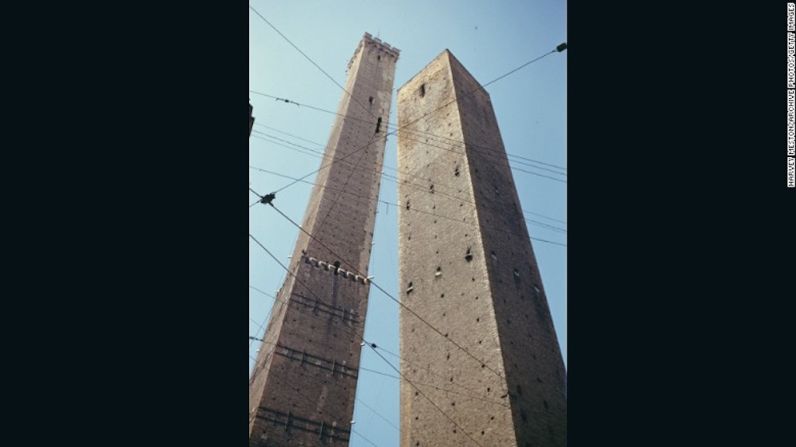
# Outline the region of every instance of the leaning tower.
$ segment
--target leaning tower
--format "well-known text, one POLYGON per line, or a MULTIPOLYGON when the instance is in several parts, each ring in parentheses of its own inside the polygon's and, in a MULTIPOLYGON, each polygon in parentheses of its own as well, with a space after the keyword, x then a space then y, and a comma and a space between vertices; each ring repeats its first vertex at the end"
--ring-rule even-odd
POLYGON ((385 145, 395 68, 400 51, 366 33, 360 42, 348 65, 348 77, 319 173, 301 226, 314 237, 299 233, 288 276, 278 294, 250 380, 249 389, 249 446, 348 446, 351 434, 351 425, 369 287, 367 276, 385 145))

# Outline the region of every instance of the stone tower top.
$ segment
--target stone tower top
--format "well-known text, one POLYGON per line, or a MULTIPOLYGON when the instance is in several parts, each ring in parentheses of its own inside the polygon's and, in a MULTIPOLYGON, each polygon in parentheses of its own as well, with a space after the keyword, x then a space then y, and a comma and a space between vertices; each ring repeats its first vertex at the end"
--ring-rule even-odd
MULTIPOLYGON (((399 93, 406 87, 411 84, 422 74, 426 72, 432 65, 445 64, 457 67, 457 70, 466 77, 470 79, 469 88, 474 90, 476 89, 480 91, 488 97, 491 96, 480 83, 466 68, 450 50, 446 48, 426 65, 423 69, 397 89, 399 93)), ((472 91, 469 90, 458 94, 468 94, 472 91)))
POLYGON ((380 51, 381 51, 394 58, 393 62, 396 62, 400 53, 399 49, 392 46, 378 38, 374 38, 370 33, 365 32, 347 66, 347 70, 350 68, 354 61, 364 46, 370 46, 380 51))

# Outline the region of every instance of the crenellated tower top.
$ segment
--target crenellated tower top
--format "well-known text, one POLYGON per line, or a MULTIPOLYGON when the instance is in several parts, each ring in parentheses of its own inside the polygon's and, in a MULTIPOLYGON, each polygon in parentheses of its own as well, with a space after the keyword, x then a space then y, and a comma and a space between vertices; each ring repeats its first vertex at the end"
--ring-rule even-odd
POLYGON ((399 49, 392 46, 378 38, 374 38, 371 34, 366 32, 360 42, 348 63, 347 70, 349 70, 355 59, 364 46, 371 46, 380 51, 381 51, 395 59, 393 62, 397 61, 400 53, 399 49))

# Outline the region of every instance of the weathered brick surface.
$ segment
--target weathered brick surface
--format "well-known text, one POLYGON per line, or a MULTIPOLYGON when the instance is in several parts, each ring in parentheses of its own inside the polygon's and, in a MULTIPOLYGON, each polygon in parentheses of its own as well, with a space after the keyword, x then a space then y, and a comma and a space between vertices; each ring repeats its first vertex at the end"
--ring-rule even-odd
POLYGON ((354 402, 369 287, 367 274, 385 144, 395 66, 399 51, 366 34, 349 63, 346 89, 352 97, 344 93, 337 113, 347 118, 338 117, 330 136, 323 165, 330 165, 318 173, 317 185, 313 190, 302 225, 317 241, 300 232, 290 267, 299 280, 289 275, 278 294, 279 301, 275 304, 250 381, 249 392, 249 446, 348 446, 354 402), (333 265, 339 261, 339 271, 333 265), (382 123, 377 131, 379 117, 382 123))
POLYGON ((447 49, 398 91, 399 126, 398 155, 401 174, 399 228, 401 300, 450 338, 485 363, 485 367, 407 312, 400 313, 402 372, 419 386, 420 392, 405 382, 401 383, 401 445, 438 447, 475 445, 466 435, 473 437, 481 446, 566 446, 566 374, 541 280, 489 95, 447 49), (459 428, 424 398, 424 394, 457 423, 459 428))

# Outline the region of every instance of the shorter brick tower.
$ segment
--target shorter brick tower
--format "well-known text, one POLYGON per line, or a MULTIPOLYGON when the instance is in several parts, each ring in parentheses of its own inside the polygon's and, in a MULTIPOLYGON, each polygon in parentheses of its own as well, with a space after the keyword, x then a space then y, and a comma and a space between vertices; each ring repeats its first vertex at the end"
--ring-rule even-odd
POLYGON ((405 382, 401 382, 401 447, 454 447, 479 445, 487 447, 562 447, 566 445, 566 373, 537 265, 489 95, 453 55, 446 49, 398 91, 398 156, 400 176, 399 197, 401 204, 399 216, 400 284, 403 302, 444 334, 443 338, 406 311, 400 317, 402 370, 408 379, 418 384, 422 394, 405 382), (455 342, 473 356, 455 346, 455 342))

